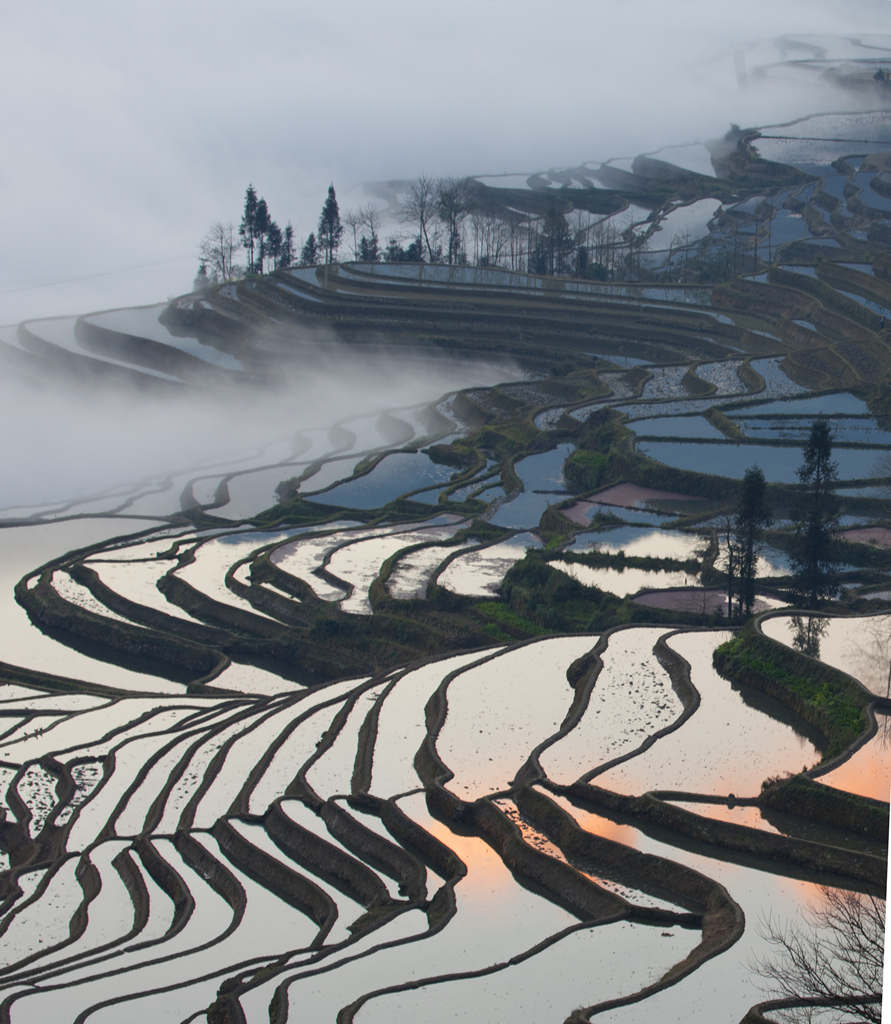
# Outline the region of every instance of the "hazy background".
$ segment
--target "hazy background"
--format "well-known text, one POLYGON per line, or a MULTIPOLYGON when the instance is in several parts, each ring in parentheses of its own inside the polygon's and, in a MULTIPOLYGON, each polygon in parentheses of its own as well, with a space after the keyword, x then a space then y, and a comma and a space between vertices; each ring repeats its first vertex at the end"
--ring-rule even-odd
POLYGON ((290 218, 300 241, 314 228, 327 186, 333 180, 343 208, 362 198, 354 189, 365 179, 530 170, 629 153, 725 131, 730 120, 751 124, 805 111, 818 99, 813 92, 738 90, 732 50, 779 33, 891 32, 889 0, 747 0, 746 4, 724 0, 575 0, 549 5, 519 0, 459 1, 433 6, 402 0, 322 5, 280 0, 249 5, 227 1, 188 3, 42 0, 38 5, 5 5, 0 55, 5 101, 0 119, 5 157, 1 164, 5 243, 0 249, 0 321, 159 300, 190 289, 200 238, 213 220, 239 220, 245 186, 252 180, 282 227, 290 218))

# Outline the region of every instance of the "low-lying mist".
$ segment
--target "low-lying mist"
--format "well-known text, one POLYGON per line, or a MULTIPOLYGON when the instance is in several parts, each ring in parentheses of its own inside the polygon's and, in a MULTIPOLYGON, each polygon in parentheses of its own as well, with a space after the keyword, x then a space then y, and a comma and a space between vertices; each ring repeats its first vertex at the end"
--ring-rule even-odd
MULTIPOLYGON (((151 393, 141 389, 99 387, 79 379, 42 386, 5 379, 0 386, 0 456, 4 468, 0 507, 7 518, 35 510, 33 506, 50 505, 160 485, 164 477, 179 477, 170 495, 170 513, 178 510, 178 492, 190 477, 218 467, 219 473, 276 463, 301 450, 298 433, 328 429, 343 420, 430 402, 451 391, 518 378, 523 374, 513 362, 468 359, 420 349, 359 351, 329 340, 305 352, 299 365, 282 365, 269 383, 246 382, 212 390, 189 386, 170 393, 151 393)), ((381 443, 377 434, 364 439, 359 428, 353 450, 358 452, 381 443)))

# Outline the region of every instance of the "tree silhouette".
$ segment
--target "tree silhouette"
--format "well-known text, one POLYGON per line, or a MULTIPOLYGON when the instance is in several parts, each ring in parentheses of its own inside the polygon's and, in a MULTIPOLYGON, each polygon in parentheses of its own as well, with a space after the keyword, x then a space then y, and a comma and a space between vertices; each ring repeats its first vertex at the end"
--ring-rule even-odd
POLYGON ((318 244, 325 256, 325 263, 332 263, 340 243, 343 232, 343 227, 340 220, 338 205, 333 184, 330 184, 319 222, 318 231, 318 244))
POLYGON ((812 424, 810 435, 803 451, 803 462, 797 473, 802 490, 795 519, 795 534, 792 553, 793 593, 796 603, 803 607, 814 608, 837 595, 839 589, 837 572, 833 549, 834 536, 838 523, 838 505, 834 490, 837 480, 837 465, 831 456, 832 448, 831 435, 827 421, 820 419, 812 424))
POLYGON ((253 185, 249 184, 246 190, 242 220, 239 227, 239 234, 242 241, 242 245, 248 253, 248 272, 253 273, 255 269, 255 257, 254 253, 258 235, 257 224, 258 197, 253 185))
POLYGON ((738 599, 740 615, 751 615, 754 602, 757 560, 764 529, 771 521, 766 504, 766 485, 763 471, 757 466, 752 466, 744 472, 739 501, 734 519, 734 536, 738 554, 738 599))
MULTIPOLYGON (((759 1005, 758 1011, 783 1010, 783 1019, 807 1024, 816 1019, 830 1023, 855 1021, 880 1022, 884 941, 885 901, 876 897, 838 889, 823 888, 823 905, 810 913, 807 930, 769 920, 763 931, 764 937, 779 952, 775 958, 758 961, 754 968, 757 974, 771 981, 779 998, 759 1005)), ((753 1017, 751 1010, 745 1019, 764 1020, 763 1016, 753 1017)))

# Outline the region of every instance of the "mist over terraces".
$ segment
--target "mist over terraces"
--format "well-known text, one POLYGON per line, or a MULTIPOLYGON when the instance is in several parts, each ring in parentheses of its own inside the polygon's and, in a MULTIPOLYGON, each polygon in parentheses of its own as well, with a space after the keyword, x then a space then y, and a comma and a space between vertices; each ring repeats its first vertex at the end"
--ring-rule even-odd
POLYGON ((419 1020, 679 1022, 760 1021, 810 1006, 869 1021, 880 1011, 881 911, 887 875, 891 621, 891 119, 886 95, 891 39, 797 36, 735 63, 742 84, 796 81, 837 97, 834 111, 728 130, 717 138, 529 173, 377 182, 351 227, 331 185, 311 247, 284 230, 270 254, 270 208, 243 231, 218 266, 208 255, 196 290, 158 304, 36 319, 0 328, 0 364, 8 423, 0 533, 0 929, 3 1020, 109 1023, 130 1017, 213 1024, 419 1020), (813 955, 829 957, 831 986, 813 987, 783 959, 818 912, 813 955), (847 967, 836 940, 855 932, 872 973, 847 967), (405 216, 426 180, 439 198, 428 219, 405 216), (448 188, 461 188, 460 215, 440 202, 448 188), (802 587, 805 555, 818 581, 802 587))

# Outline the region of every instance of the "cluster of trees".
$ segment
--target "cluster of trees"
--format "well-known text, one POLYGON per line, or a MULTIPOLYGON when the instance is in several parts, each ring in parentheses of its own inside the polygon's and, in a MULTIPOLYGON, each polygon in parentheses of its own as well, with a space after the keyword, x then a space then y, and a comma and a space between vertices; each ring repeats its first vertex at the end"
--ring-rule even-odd
MULTIPOLYGON (((422 175, 408 184, 398 198, 395 214, 410 230, 409 239, 390 237, 384 245, 381 238, 382 211, 369 205, 340 214, 333 184, 329 187, 316 230, 309 233, 297 257, 293 230, 289 222, 283 231, 271 217, 266 202, 250 184, 245 193, 243 216, 237 230, 232 224, 214 223, 201 243, 199 272, 196 285, 223 281, 295 265, 309 266, 335 262, 346 239, 351 247, 351 259, 362 262, 421 262, 454 265, 493 266, 545 275, 559 274, 597 280, 641 278, 645 238, 614 216, 566 210, 566 202, 557 189, 546 201, 544 211, 535 214, 514 209, 492 198, 480 184, 469 178, 446 177, 434 178, 422 175), (236 257, 243 251, 246 263, 239 264, 236 257)), ((670 240, 663 276, 680 281, 699 275, 722 274, 739 269, 735 233, 732 258, 721 252, 691 257, 694 247, 688 235, 678 234, 670 240)))
MULTIPOLYGON (((837 464, 832 458, 832 442, 830 429, 826 420, 815 420, 803 450, 803 459, 797 474, 801 487, 794 519, 794 533, 791 554, 793 600, 798 607, 813 609, 834 598, 839 593, 839 580, 834 545, 838 522, 838 503, 834 491, 837 481, 837 464)), ((725 564, 727 583, 728 617, 751 615, 754 603, 758 559, 764 532, 771 520, 766 501, 766 482, 761 468, 753 465, 745 472, 735 513, 724 520, 725 564)))
MULTIPOLYGON (((283 231, 272 218, 265 199, 259 197, 253 184, 246 188, 242 218, 237 231, 232 223, 215 222, 209 229, 199 245, 199 268, 195 283, 196 289, 242 277, 246 274, 262 274, 296 265, 294 230, 289 221, 283 231), (245 265, 236 261, 240 249, 247 256, 245 265)), ((302 250, 300 262, 304 265, 314 265, 321 259, 328 263, 334 262, 343 232, 333 183, 329 188, 319 221, 318 236, 311 232, 302 250)))
POLYGON ((196 289, 238 278, 246 273, 253 274, 291 266, 294 261, 294 235, 292 226, 289 222, 283 231, 272 218, 265 199, 259 197, 253 185, 246 189, 242 219, 237 231, 232 223, 215 222, 201 241, 199 248, 199 267, 195 282, 196 289), (239 250, 243 250, 247 259, 246 265, 239 264, 236 258, 239 250))
POLYGON ((242 246, 247 255, 247 274, 262 273, 267 270, 291 266, 294 257, 293 244, 293 230, 289 222, 283 232, 271 217, 265 199, 259 197, 251 183, 245 193, 244 209, 239 231, 242 246))

